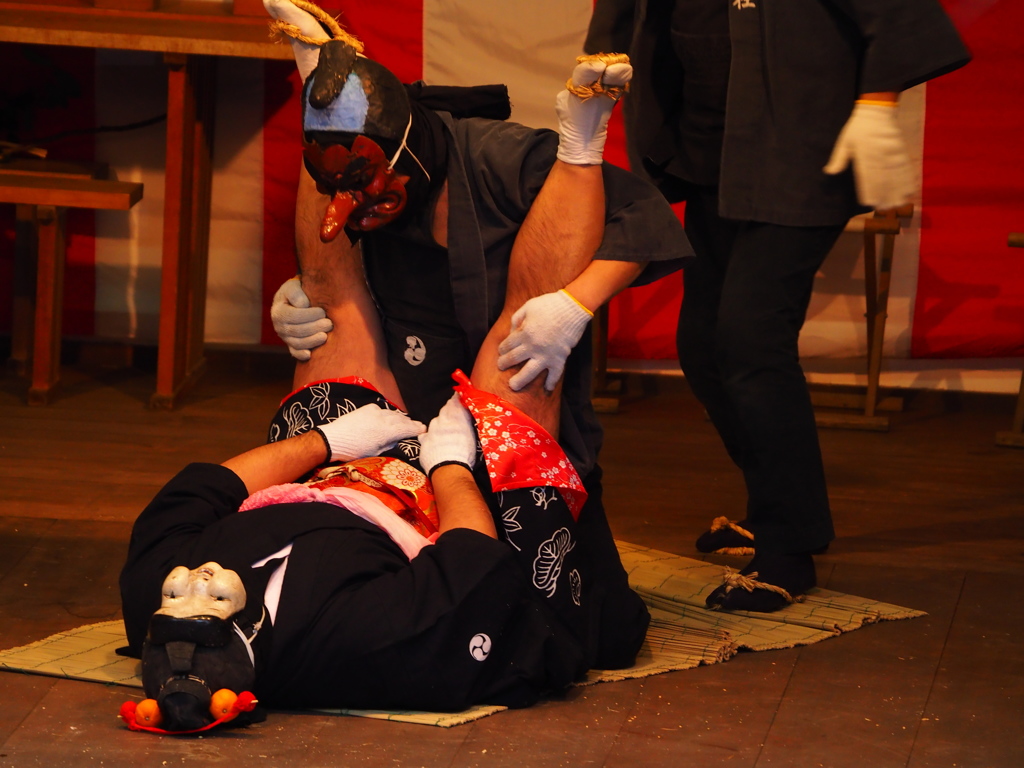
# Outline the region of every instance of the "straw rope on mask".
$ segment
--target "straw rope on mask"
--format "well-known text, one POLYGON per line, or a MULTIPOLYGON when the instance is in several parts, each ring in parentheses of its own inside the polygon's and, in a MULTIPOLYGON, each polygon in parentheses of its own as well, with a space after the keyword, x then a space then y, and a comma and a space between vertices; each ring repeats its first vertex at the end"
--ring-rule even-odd
POLYGON ((414 176, 416 185, 430 184, 430 173, 407 145, 414 117, 405 86, 384 66, 363 55, 364 45, 321 8, 305 0, 263 0, 274 21, 270 25, 274 35, 289 37, 303 83, 302 104, 303 160, 320 193, 331 197, 320 228, 321 241, 330 242, 344 229, 367 232, 390 223, 403 214, 409 199, 408 185, 414 176), (399 160, 404 157, 411 158, 398 168, 399 160))

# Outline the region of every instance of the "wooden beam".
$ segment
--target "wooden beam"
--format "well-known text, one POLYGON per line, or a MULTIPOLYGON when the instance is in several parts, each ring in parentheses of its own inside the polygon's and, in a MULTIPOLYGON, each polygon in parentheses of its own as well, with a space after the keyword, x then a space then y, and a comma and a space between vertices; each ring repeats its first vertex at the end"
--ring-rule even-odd
POLYGON ((0 175, 0 203, 11 203, 25 205, 84 208, 114 210, 128 210, 142 198, 143 187, 141 183, 78 178, 50 177, 31 174, 5 173, 0 175))
POLYGON ((293 58, 291 46, 273 41, 269 31, 269 18, 235 16, 223 11, 220 3, 193 4, 185 13, 169 13, 158 11, 121 11, 90 8, 36 8, 22 3, 0 2, 0 42, 10 42, 199 55, 207 55, 289 60, 293 58))

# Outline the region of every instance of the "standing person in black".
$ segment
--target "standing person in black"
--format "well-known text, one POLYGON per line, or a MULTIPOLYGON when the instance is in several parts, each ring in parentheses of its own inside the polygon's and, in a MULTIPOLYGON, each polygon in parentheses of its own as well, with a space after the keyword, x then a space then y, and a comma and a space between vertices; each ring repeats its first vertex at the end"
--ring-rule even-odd
MULTIPOLYGON (((597 0, 585 49, 628 51, 635 71, 624 110, 632 169, 650 178, 671 202, 686 201, 685 229, 698 256, 684 274, 684 295, 677 336, 679 358, 690 387, 705 407, 731 458, 742 471, 748 494, 747 514, 737 526, 753 536, 754 559, 707 598, 711 608, 775 611, 816 584, 812 554, 824 550, 834 536, 824 470, 809 393, 799 360, 798 339, 810 300, 814 276, 851 215, 905 203, 915 191, 914 173, 896 121, 898 92, 965 64, 970 56, 936 0, 597 0)), ((709 551, 752 544, 735 526, 710 530, 698 539, 698 550, 709 551)))

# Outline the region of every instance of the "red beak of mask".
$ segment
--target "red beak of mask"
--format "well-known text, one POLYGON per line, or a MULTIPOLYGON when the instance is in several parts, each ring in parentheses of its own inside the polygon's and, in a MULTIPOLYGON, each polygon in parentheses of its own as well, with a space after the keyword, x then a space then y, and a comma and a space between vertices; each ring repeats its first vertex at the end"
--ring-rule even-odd
POLYGON ((318 192, 332 196, 321 225, 320 235, 322 242, 331 242, 345 227, 358 231, 369 231, 385 225, 397 218, 405 208, 407 196, 404 184, 408 178, 397 174, 380 146, 365 135, 357 135, 349 149, 339 144, 330 145, 325 149, 315 142, 304 142, 304 159, 315 171, 318 192))

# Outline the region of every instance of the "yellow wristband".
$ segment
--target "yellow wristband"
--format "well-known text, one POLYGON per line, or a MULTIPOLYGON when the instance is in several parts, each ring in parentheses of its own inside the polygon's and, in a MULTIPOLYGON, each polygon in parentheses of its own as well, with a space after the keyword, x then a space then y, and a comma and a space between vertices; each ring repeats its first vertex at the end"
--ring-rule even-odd
POLYGON ((593 317, 594 313, 584 305, 570 293, 565 288, 560 290, 582 309, 591 317, 593 317))
POLYGON ((898 102, 892 101, 873 100, 865 99, 857 99, 854 104, 863 105, 898 107, 898 102))

